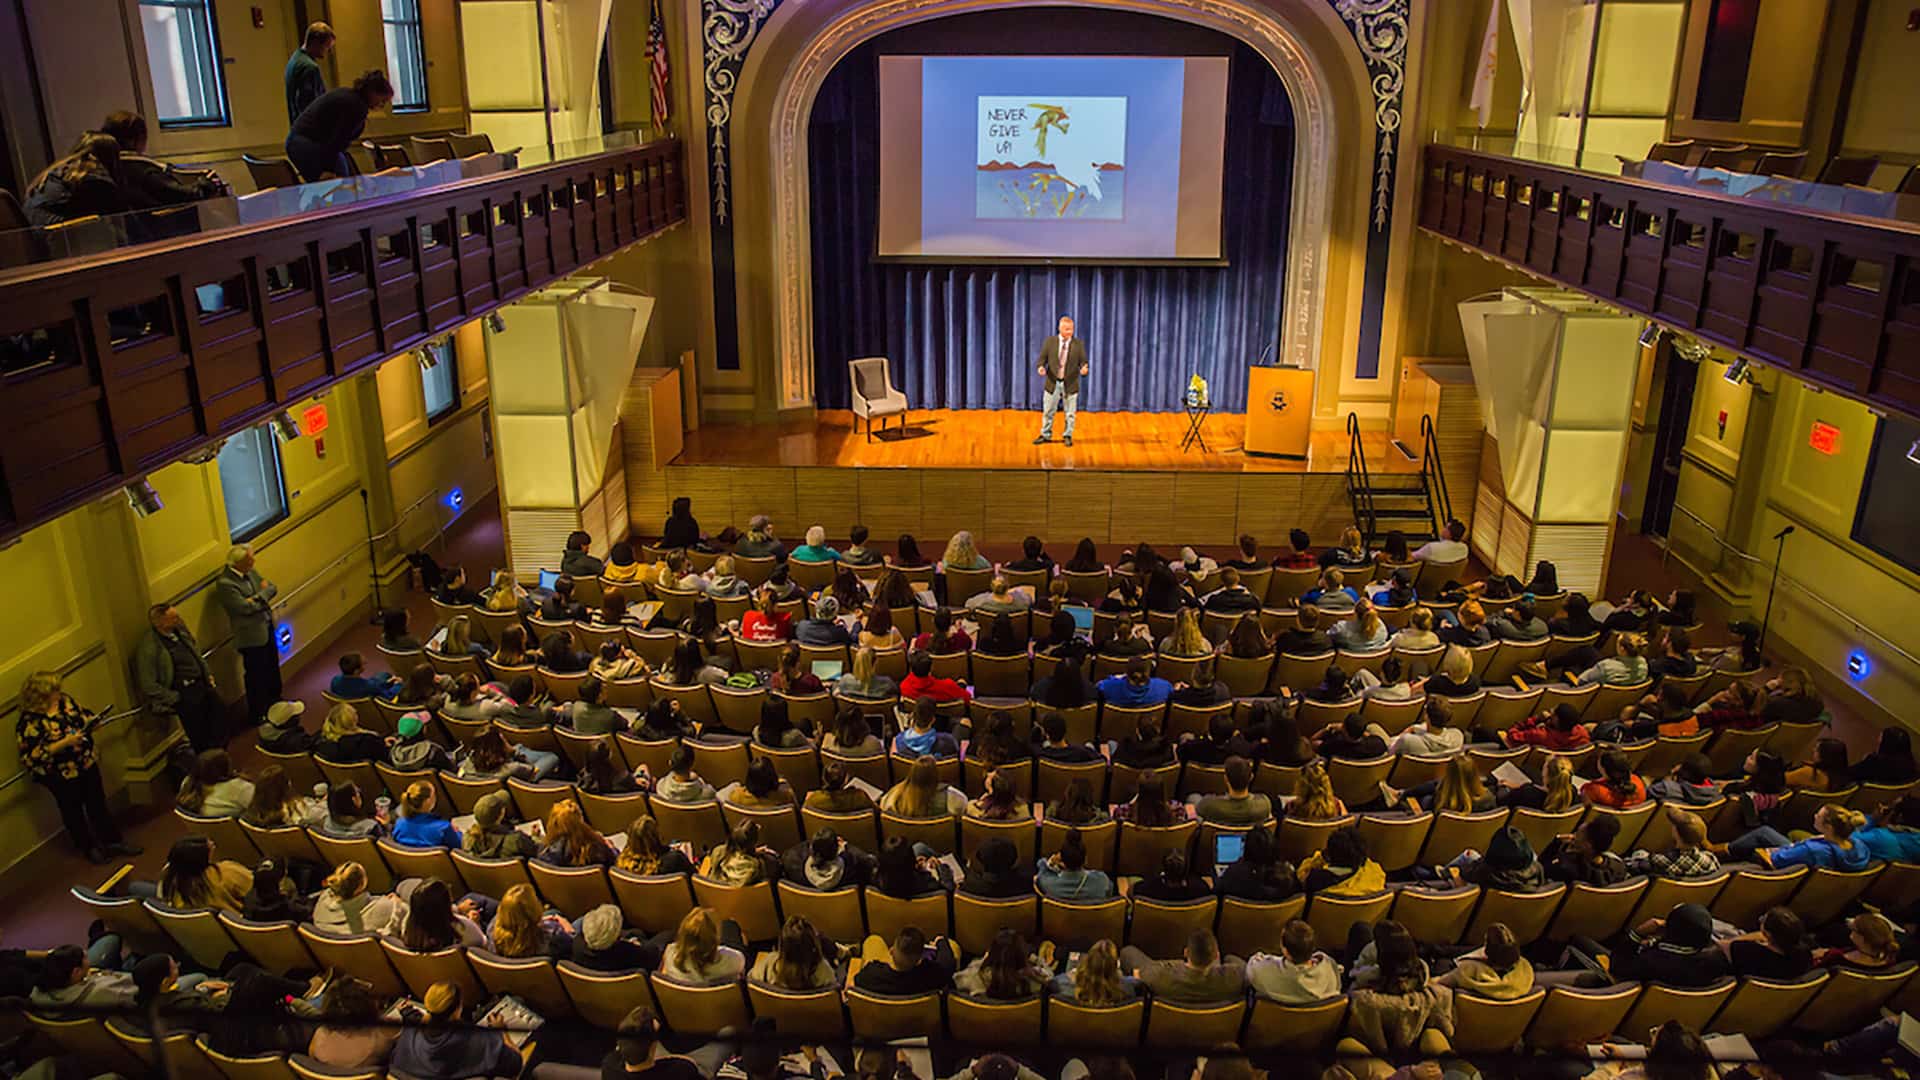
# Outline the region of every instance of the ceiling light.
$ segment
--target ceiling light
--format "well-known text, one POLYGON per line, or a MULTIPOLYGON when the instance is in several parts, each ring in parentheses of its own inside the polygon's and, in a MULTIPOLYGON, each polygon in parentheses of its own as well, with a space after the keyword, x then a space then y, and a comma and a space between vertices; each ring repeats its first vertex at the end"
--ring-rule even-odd
POLYGON ((273 416, 269 422, 276 437, 280 442, 292 442, 300 438, 301 430, 298 424, 287 410, 283 410, 273 416))
POLYGON ((1644 348, 1650 348, 1655 346, 1665 331, 1663 327, 1656 323, 1650 321, 1645 324, 1638 338, 1639 345, 1644 348))
POLYGON ((142 479, 128 485, 123 489, 129 504, 139 518, 147 518, 161 511, 164 505, 158 493, 147 480, 142 479))

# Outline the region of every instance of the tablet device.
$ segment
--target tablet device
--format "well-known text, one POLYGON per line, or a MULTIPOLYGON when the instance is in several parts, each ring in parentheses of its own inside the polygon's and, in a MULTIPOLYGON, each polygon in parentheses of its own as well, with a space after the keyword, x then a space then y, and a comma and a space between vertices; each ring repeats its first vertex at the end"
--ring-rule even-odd
POLYGON ((1215 864, 1219 867, 1224 867, 1235 863, 1241 859, 1244 853, 1245 835, 1238 833, 1220 833, 1215 835, 1215 864))

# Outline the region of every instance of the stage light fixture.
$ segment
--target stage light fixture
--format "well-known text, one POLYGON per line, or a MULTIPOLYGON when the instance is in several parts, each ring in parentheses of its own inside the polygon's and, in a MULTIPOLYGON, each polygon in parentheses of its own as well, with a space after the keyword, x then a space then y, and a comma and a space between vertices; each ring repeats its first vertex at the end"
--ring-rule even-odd
POLYGON ((1665 332, 1665 328, 1656 323, 1650 321, 1645 324, 1638 338, 1639 345, 1644 348, 1654 347, 1665 332))
POLYGON ((438 365, 438 357, 432 345, 423 345, 415 350, 416 361, 422 371, 430 371, 438 365))
POLYGON ((295 441, 301 437, 301 430, 298 424, 288 411, 282 410, 268 421, 277 440, 283 443, 295 441))
POLYGON ((1752 381, 1750 370, 1750 361, 1743 357, 1737 357, 1729 366, 1723 377, 1730 384, 1739 385, 1744 382, 1752 381))
POLYGON ((486 318, 486 324, 489 330, 496 334, 505 333, 506 325, 503 315, 496 311, 488 314, 486 318))
POLYGON ((165 507, 157 492, 147 480, 141 479, 123 488, 129 504, 139 518, 147 518, 159 512, 165 507))

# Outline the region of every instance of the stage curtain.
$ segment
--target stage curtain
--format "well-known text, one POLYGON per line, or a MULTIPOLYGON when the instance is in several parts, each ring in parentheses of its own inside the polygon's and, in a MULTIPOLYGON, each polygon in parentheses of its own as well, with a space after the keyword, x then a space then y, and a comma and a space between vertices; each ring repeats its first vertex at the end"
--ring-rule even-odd
POLYGON ((1226 267, 901 265, 874 261, 878 181, 876 64, 869 47, 843 58, 823 85, 809 122, 816 403, 824 409, 849 407, 848 359, 889 356, 894 380, 916 408, 1039 408, 1044 386, 1034 369, 1038 350, 1061 314, 1073 314, 1093 365, 1078 407, 1098 411, 1179 411, 1189 376, 1197 371, 1209 381, 1216 410, 1244 411, 1246 372, 1280 336, 1292 169, 1292 113, 1284 88, 1264 59, 1245 46, 1235 46, 1229 87, 1223 209, 1226 267))

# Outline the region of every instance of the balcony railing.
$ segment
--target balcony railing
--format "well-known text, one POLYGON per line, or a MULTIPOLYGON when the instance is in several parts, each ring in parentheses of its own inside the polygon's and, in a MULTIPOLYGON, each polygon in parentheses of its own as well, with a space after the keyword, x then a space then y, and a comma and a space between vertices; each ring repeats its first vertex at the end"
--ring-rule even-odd
POLYGON ((1420 225, 1424 229, 1585 293, 1886 410, 1920 416, 1920 225, 1893 218, 1870 217, 1573 169, 1431 143, 1424 149, 1420 225))
POLYGON ((335 383, 686 219, 684 157, 678 140, 663 141, 460 181, 293 216, 0 271, 0 538, 10 537, 325 390, 335 383))

